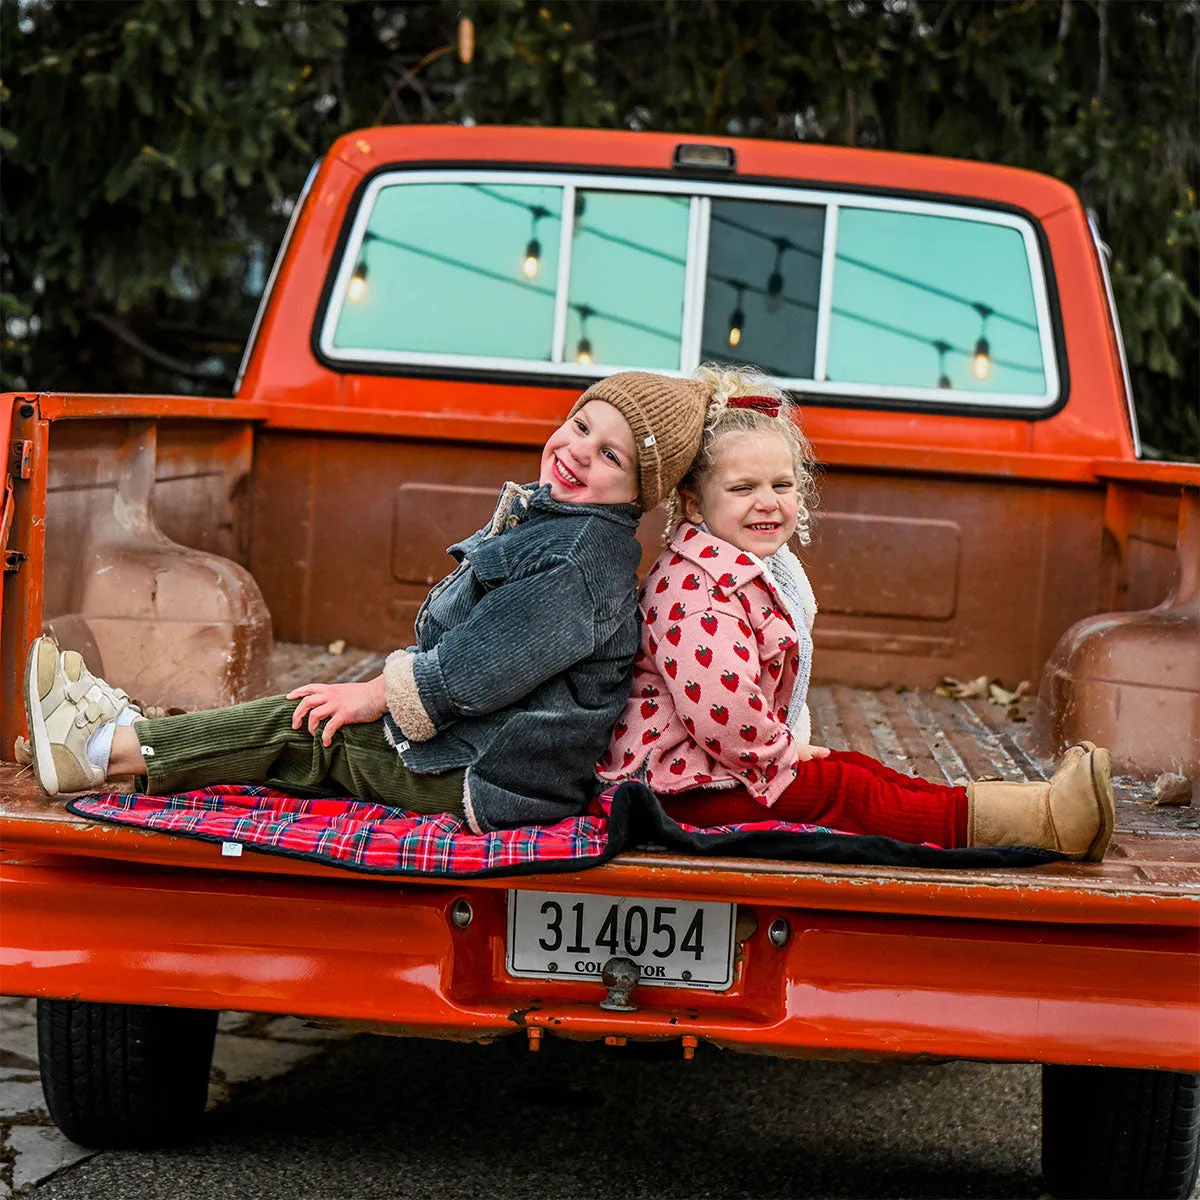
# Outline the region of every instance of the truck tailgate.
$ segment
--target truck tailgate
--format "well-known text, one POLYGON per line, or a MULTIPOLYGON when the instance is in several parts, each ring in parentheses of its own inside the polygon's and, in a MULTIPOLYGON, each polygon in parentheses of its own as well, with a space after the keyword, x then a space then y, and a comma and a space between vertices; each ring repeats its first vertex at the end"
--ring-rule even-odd
MULTIPOLYGON (((3 987, 13 994, 300 1014, 348 1028, 477 1041, 522 1032, 536 1048, 542 1035, 705 1041, 730 1049, 805 1057, 903 1055, 1196 1070, 1200 839, 1192 809, 1161 810, 1148 806, 1145 786, 1119 786, 1117 834, 1106 862, 981 871, 841 866, 749 859, 681 858, 646 850, 580 873, 462 881, 369 876, 259 852, 224 858, 216 844, 76 820, 39 793, 29 775, 6 766, 0 776, 0 885, 4 892, 3 987), (597 1006, 604 991, 598 978, 515 979, 505 968, 509 888, 736 904, 735 980, 727 992, 639 988, 638 1011, 613 1014, 597 1006), (468 904, 468 927, 455 927, 454 910, 468 904), (766 936, 781 921, 789 934, 781 943, 766 936)), ((951 702, 930 694, 816 687, 812 695, 820 740, 861 749, 937 780, 963 773, 1035 778, 1045 767, 1023 749, 1023 724, 998 717, 985 704, 951 702)), ((346 679, 374 674, 380 656, 280 645, 276 656, 278 689, 321 675, 346 679)))

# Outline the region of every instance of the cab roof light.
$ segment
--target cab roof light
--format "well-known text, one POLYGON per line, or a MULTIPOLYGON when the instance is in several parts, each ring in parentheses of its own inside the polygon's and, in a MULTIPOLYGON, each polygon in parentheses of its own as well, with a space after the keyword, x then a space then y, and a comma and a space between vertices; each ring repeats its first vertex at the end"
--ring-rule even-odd
POLYGON ((736 172, 736 155, 733 147, 692 143, 681 143, 676 146, 673 159, 673 167, 678 170, 697 171, 726 174, 736 172))

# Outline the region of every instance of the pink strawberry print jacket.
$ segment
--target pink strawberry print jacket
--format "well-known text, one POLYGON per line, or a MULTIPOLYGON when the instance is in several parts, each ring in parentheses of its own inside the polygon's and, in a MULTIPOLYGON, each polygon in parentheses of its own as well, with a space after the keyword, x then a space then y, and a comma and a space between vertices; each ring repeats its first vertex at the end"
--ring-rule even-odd
MULTIPOLYGON (((796 747, 810 737, 807 711, 798 722, 795 736, 786 723, 799 665, 795 627, 760 560, 694 526, 681 525, 643 583, 639 602, 643 618, 641 648, 635 660, 632 695, 614 729, 612 744, 596 768, 602 780, 617 781, 644 776, 651 789, 661 794, 740 785, 766 806, 772 806, 797 773, 796 747)), ((815 600, 801 615, 810 630, 815 616, 815 600)))

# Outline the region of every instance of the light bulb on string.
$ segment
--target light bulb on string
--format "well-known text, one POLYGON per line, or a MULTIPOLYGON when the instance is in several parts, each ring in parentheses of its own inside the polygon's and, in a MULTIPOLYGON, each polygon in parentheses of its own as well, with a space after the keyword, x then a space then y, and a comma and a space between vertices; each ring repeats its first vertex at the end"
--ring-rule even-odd
POLYGON ((937 351, 939 360, 939 375, 937 383, 937 387, 941 389, 950 389, 952 384, 945 367, 945 357, 951 346, 943 340, 937 340, 932 343, 933 348, 937 351))
POLYGON ((783 301, 782 297, 784 281, 781 269, 783 254, 790 246, 790 242, 785 238, 780 238, 775 241, 776 253, 772 271, 766 283, 764 305, 767 312, 776 313, 781 309, 783 301))
POLYGON ((359 259, 353 271, 347 286, 347 298, 352 302, 356 303, 362 300, 366 294, 368 273, 367 258, 368 245, 377 236, 367 229, 362 237, 359 259))
POLYGON ((539 273, 542 249, 538 236, 538 223, 544 217, 551 215, 550 211, 539 205, 534 205, 529 208, 531 219, 531 227, 530 238, 526 246, 522 262, 522 273, 526 279, 532 281, 539 273))
POLYGON ((526 279, 532 280, 536 277, 540 265, 541 249, 540 242, 535 238, 531 238, 526 247, 522 270, 526 279))
POLYGON ((986 338, 980 337, 976 343, 974 350, 972 367, 974 376, 980 380, 986 380, 990 374, 991 369, 990 348, 986 338))
POLYGON ((587 333, 587 320, 595 312, 589 305, 578 305, 577 310, 580 321, 580 338, 577 344, 575 353, 576 361, 581 365, 590 366, 594 362, 592 345, 587 333))
POLYGON ((992 363, 990 353, 990 347, 986 334, 987 321, 993 311, 988 305, 974 302, 973 306, 981 317, 981 326, 980 335, 975 344, 972 357, 972 371, 976 379, 983 381, 987 379, 991 373, 992 363))
POLYGON ((742 339, 745 320, 745 315, 743 307, 743 298, 745 285, 735 284, 737 298, 734 309, 730 316, 729 321, 728 343, 730 347, 737 347, 742 339))

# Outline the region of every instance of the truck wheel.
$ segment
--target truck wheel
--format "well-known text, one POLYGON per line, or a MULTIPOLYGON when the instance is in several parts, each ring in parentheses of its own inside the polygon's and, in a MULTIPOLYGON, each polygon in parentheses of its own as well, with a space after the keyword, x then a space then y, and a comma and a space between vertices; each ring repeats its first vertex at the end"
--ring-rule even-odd
POLYGON ((60 1130, 74 1142, 97 1149, 157 1146, 180 1141, 191 1135, 205 1108, 218 1013, 210 1011, 91 1002, 42 999, 38 1001, 38 1036, 41 1079, 49 1113, 60 1130))
POLYGON ((1152 1070, 1045 1065, 1042 1074, 1042 1171, 1048 1191, 1059 1200, 1122 1198, 1126 1200, 1187 1200, 1193 1190, 1200 1164, 1200 1075, 1152 1070))

